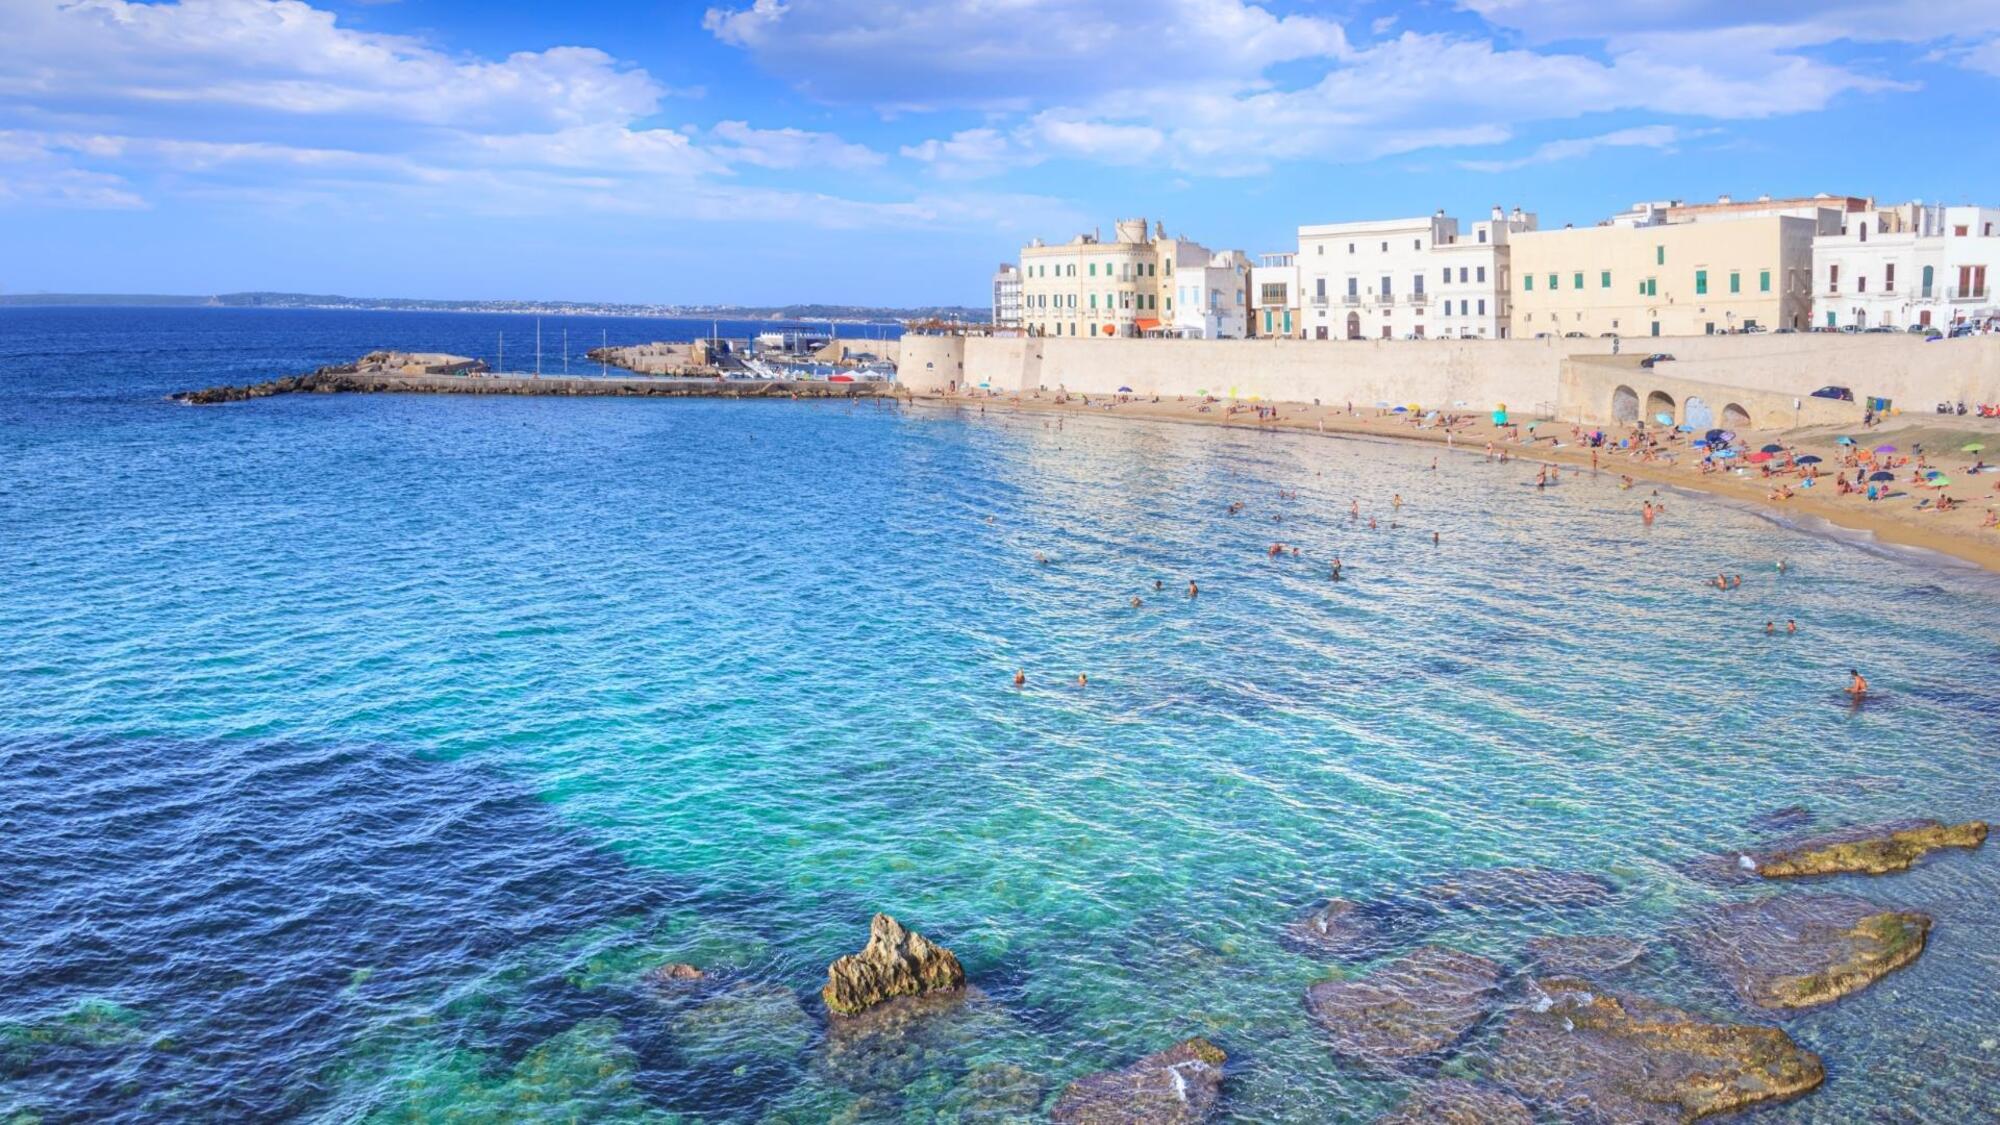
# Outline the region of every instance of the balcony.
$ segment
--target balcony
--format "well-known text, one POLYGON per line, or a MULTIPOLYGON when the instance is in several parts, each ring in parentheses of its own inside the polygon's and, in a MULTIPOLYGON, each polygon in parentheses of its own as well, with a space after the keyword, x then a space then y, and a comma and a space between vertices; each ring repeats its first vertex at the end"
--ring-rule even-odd
POLYGON ((1407 300, 1410 305, 1414 307, 1425 307, 1428 303, 1428 295, 1420 291, 1407 295, 1407 300))
POLYGON ((1347 306, 1359 306, 1362 302, 1362 295, 1353 291, 1343 296, 1343 304, 1347 306))
POLYGON ((1947 290, 1947 299, 1951 301, 1973 301, 1986 299, 1988 292, 1987 288, 1983 286, 1975 287, 1952 287, 1947 290))
POLYGON ((1328 304, 1328 297, 1324 294, 1316 294, 1309 300, 1312 306, 1318 308, 1325 308, 1328 304))
POLYGON ((1397 299, 1393 293, 1381 293, 1374 296, 1374 303, 1381 306, 1393 306, 1397 299))

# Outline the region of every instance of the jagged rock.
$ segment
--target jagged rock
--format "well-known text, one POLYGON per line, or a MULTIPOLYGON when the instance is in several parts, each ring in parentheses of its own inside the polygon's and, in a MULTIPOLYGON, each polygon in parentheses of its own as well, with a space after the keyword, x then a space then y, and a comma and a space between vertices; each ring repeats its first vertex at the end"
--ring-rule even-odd
POLYGON ((853 1016, 891 998, 960 989, 965 985, 965 974, 957 958, 948 950, 901 926, 889 915, 878 913, 872 918, 869 942, 859 954, 844 956, 831 963, 822 995, 829 1010, 840 1016, 853 1016))
POLYGON ((1541 970, 1552 975, 1592 977, 1618 971, 1638 961, 1646 952, 1645 943, 1619 935, 1561 935, 1536 937, 1527 942, 1526 951, 1541 970))
POLYGON ((1533 983, 1542 1000, 1511 1012, 1490 1057, 1489 1076, 1529 1101, 1560 1108, 1565 1118, 1609 1125, 1669 1125, 1797 1096, 1816 1088, 1825 1078, 1821 1061, 1778 1028, 1714 1023, 1641 997, 1603 991, 1576 978, 1553 977, 1533 983))
POLYGON ((1912 820, 1850 829, 1808 839, 1790 842, 1762 853, 1747 856, 1745 870, 1770 879, 1854 873, 1876 875, 1903 871, 1931 851, 1947 847, 1976 848, 1984 842, 1989 826, 1981 820, 1946 826, 1934 820, 1912 820))
POLYGON ((1337 898, 1327 901, 1287 927, 1285 935, 1288 942, 1309 953, 1341 959, 1360 960, 1382 955, 1395 946, 1399 937, 1419 928, 1412 912, 1389 906, 1365 904, 1337 898))
POLYGON ((1708 914, 1688 929, 1686 940, 1693 953, 1727 980, 1746 1003, 1764 1009, 1794 1010, 1820 1006, 1866 987, 1883 976, 1916 960, 1923 951, 1931 920, 1923 914, 1892 910, 1845 895, 1792 895, 1726 905, 1708 914))
POLYGON ((691 964, 679 962, 673 962, 653 968, 645 976, 646 983, 655 987, 671 987, 676 984, 702 980, 706 975, 702 970, 691 964))
POLYGON ((1362 977, 1320 982, 1307 991, 1306 1006, 1316 1021, 1331 1035, 1335 1053, 1373 1064, 1385 1064, 1436 1053, 1452 1046, 1479 1022, 1499 988, 1501 969, 1495 962, 1466 952, 1426 945, 1362 977))
POLYGON ((1376 1125, 1534 1125, 1534 1117, 1528 1106, 1505 1092, 1464 1080, 1441 1079, 1422 1084, 1393 1112, 1377 1120, 1376 1125))
POLYGON ((1516 911, 1577 908, 1609 903, 1617 894, 1617 885, 1597 875, 1540 867, 1528 866, 1470 869, 1426 886, 1419 893, 1423 901, 1442 908, 1487 911, 1516 911))
POLYGON ((1203 1038, 1192 1038, 1119 1069, 1092 1074, 1069 1084, 1049 1114, 1058 1125, 1189 1125, 1206 1120, 1218 1103, 1226 1054, 1203 1038))

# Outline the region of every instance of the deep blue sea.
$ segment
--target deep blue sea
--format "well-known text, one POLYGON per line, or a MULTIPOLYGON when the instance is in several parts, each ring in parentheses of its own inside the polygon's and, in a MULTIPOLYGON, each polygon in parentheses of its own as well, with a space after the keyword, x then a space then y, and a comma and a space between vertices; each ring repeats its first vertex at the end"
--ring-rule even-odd
MULTIPOLYGON (((386 347, 484 354, 533 335, 526 317, 245 310, 0 309, 0 1121, 1033 1120, 1069 1080, 1201 1033, 1231 1054, 1224 1112, 1238 1121, 1364 1121, 1396 1105, 1409 1081, 1338 1061, 1300 1002, 1311 982, 1368 968, 1316 960, 1282 941, 1285 926, 1326 896, 1388 901, 1467 868, 1532 865, 1604 877, 1616 894, 1583 910, 1500 905, 1451 915, 1428 938, 1519 965, 1533 935, 1621 932, 1652 946, 1621 986, 1718 1016, 1755 1021, 1673 939, 1702 909, 1760 892, 1698 878, 1698 861, 1768 840, 1756 818, 1801 804, 1817 828, 1919 815, 1955 820, 2000 813, 2000 593, 1985 575, 1795 530, 1721 501, 1675 495, 1649 531, 1613 479, 1573 475, 1542 493, 1528 465, 1353 439, 879 404, 331 395, 184 408, 169 392, 293 373, 386 347), (858 949, 879 909, 953 948, 982 995, 969 1014, 877 1042, 830 1036, 816 993, 831 958, 858 949), (668 995, 642 978, 669 960, 709 970, 704 988, 668 995), (1857 664, 1880 696, 1856 711, 1836 695, 1857 664), (1705 586, 1718 569, 1745 575, 1740 592, 1705 586)), ((1783 1027, 1827 1061, 1823 1090, 1753 1116, 1765 1122, 1992 1121, 2000 1101, 2000 844, 1832 888, 1934 915, 1931 947, 1913 967, 1783 1027)), ((698 335, 708 323, 545 318, 583 347, 698 335)), ((1483 1032, 1444 1068, 1478 1075, 1483 1032)))

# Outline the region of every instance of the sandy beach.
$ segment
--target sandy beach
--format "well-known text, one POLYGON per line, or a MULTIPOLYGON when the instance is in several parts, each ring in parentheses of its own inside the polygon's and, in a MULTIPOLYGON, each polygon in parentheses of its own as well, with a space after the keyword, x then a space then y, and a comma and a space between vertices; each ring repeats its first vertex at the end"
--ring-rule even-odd
MULTIPOLYGON (((1751 451, 1773 443, 1786 449, 1778 458, 1818 456, 1821 473, 1813 487, 1802 487, 1801 469, 1768 476, 1739 458, 1727 463, 1741 467, 1702 473, 1702 452, 1687 444, 1696 435, 1670 434, 1656 425, 1647 430, 1663 442, 1650 460, 1635 448, 1617 448, 1633 427, 1604 427, 1607 444, 1594 450, 1581 437, 1597 428, 1515 414, 1503 428, 1482 412, 1463 415, 1447 430, 1435 422, 1362 404, 1254 403, 1042 392, 1019 395, 992 393, 912 396, 912 403, 1031 412, 1081 414, 1257 429, 1363 436, 1432 443, 1465 455, 1485 457, 1488 445, 1510 457, 1590 470, 1594 460, 1598 471, 1760 504, 1795 518, 1817 518, 1842 528, 1869 533, 1882 542, 1938 552, 2000 573, 2000 527, 1982 526, 2000 507, 2000 464, 1973 475, 1967 471, 1984 456, 2000 456, 2000 421, 1965 416, 1895 415, 1872 428, 1740 431, 1738 444, 1751 451), (1879 457, 1896 474, 1886 498, 1869 501, 1863 492, 1838 493, 1835 476, 1855 477, 1846 461, 1848 448, 1871 450, 1886 444, 1897 451, 1879 457), (1952 483, 1947 487, 1918 487, 1911 478, 1926 469, 1941 470, 1952 483), (1955 502, 1951 510, 1938 510, 1937 498, 1948 495, 1955 502), (1962 445, 1983 443, 1990 452, 1961 452, 1962 445), (1782 486, 1789 486, 1790 497, 1773 497, 1782 486)), ((1635 492, 1632 501, 1634 524, 1640 520, 1643 497, 1635 492)))

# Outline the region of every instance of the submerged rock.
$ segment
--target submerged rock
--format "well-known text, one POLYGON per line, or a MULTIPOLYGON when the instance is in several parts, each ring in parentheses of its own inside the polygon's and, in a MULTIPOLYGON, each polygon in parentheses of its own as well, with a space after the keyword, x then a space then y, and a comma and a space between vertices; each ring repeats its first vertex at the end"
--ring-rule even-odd
POLYGON ((744 981, 674 1008, 666 1021, 675 1049, 692 1062, 707 1063, 740 1058, 788 1061, 804 1053, 819 1030, 799 997, 791 988, 772 982, 744 981))
POLYGON ((694 965, 682 962, 674 962, 658 966, 647 972, 644 979, 646 983, 657 988, 671 987, 675 985, 705 979, 706 975, 703 971, 694 965))
POLYGON ((1361 903, 1338 898, 1327 901, 1287 927, 1285 935, 1289 943, 1309 953, 1341 959, 1361 960, 1380 956, 1394 947, 1399 938, 1418 928, 1413 913, 1390 906, 1361 903))
POLYGON ((839 1016, 854 1016, 891 998, 960 989, 965 985, 965 974, 957 958, 948 950, 907 929, 886 914, 878 913, 872 918, 869 941, 861 953, 840 957, 829 966, 827 983, 821 993, 828 1009, 839 1016))
POLYGON ((1490 1074, 1496 1081, 1531 1101, 1558 1107, 1569 1117, 1587 1121, 1667 1125, 1797 1096, 1816 1088, 1825 1078, 1820 1058, 1798 1046, 1784 1031, 1767 1027, 1712 1023, 1675 1008, 1634 996, 1607 992, 1575 978, 1553 977, 1534 983, 1543 1000, 1509 1014, 1491 1057, 1490 1074))
POLYGON ((1119 1069, 1096 1073, 1070 1083, 1049 1114, 1052 1121, 1064 1125, 1188 1125, 1206 1120, 1219 1102, 1226 1053, 1203 1038, 1192 1038, 1119 1069))
POLYGON ((1768 811, 1752 817, 1747 823, 1748 829, 1760 833, 1791 832, 1805 827, 1813 821, 1814 815, 1806 806, 1792 805, 1768 811))
POLYGON ((1442 1079, 1422 1084, 1393 1112, 1377 1120, 1376 1125, 1534 1125, 1534 1115, 1524 1103, 1503 1091, 1459 1079, 1442 1079))
POLYGON ((1560 935, 1535 937, 1527 942, 1526 951, 1540 969, 1552 975, 1593 977, 1614 972, 1638 961, 1646 952, 1645 943, 1619 935, 1560 935))
POLYGON ((1490 911, 1576 908, 1601 905, 1615 898, 1618 886, 1603 877, 1587 873, 1529 866, 1474 869, 1463 871, 1427 886, 1419 893, 1423 901, 1442 908, 1490 911))
POLYGON ((1750 855, 1746 869, 1771 879, 1855 873, 1876 875, 1904 871, 1929 852, 1943 848, 1976 848, 1984 842, 1989 828, 1984 821, 1971 821, 1956 825, 1944 825, 1934 820, 1913 820, 1850 829, 1784 844, 1763 853, 1750 855))
POLYGON ((1500 985, 1501 969, 1495 962, 1472 954, 1436 946, 1424 946, 1362 977, 1320 982, 1307 990, 1306 1006, 1316 1021, 1331 1035, 1335 1053, 1376 1065, 1437 1053, 1454 1045, 1481 1020, 1500 985))
POLYGON ((1793 895, 1727 905, 1710 913, 1689 929, 1687 943, 1696 956, 1725 978, 1747 1004, 1771 1010, 1795 1010, 1819 1006, 1865 988, 1886 974, 1913 962, 1923 951, 1931 920, 1923 914, 1892 910, 1846 895, 1793 895))

